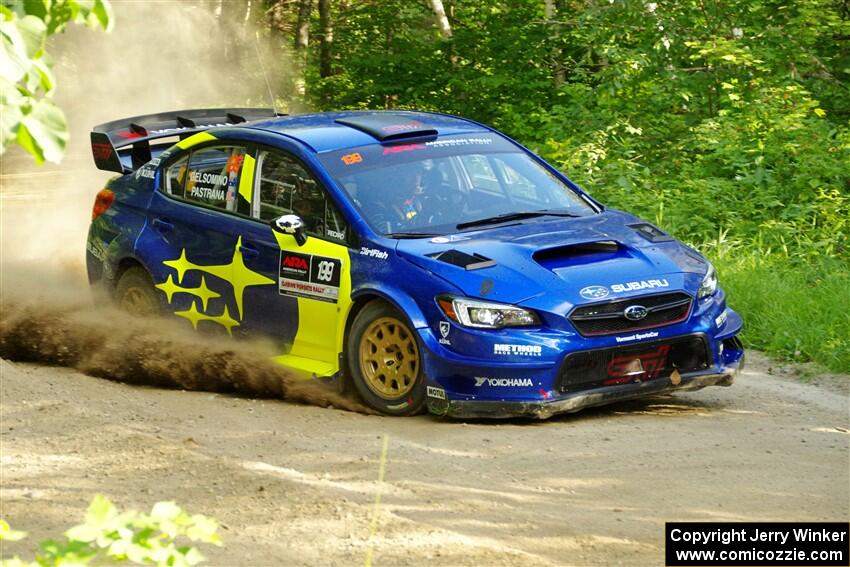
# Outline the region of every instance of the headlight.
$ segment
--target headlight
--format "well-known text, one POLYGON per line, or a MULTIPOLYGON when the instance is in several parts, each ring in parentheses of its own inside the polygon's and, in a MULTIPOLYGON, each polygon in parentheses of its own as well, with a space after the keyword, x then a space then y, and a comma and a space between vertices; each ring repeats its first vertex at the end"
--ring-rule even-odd
POLYGON ((471 299, 442 296, 437 298, 437 302, 447 317, 460 324, 467 327, 495 329, 506 327, 528 326, 539 325, 540 321, 539 317, 531 311, 514 306, 505 304, 486 302, 471 299))
POLYGON ((698 298, 701 299, 710 296, 716 292, 718 282, 716 272, 714 266, 710 264, 707 272, 703 279, 698 292, 698 298))

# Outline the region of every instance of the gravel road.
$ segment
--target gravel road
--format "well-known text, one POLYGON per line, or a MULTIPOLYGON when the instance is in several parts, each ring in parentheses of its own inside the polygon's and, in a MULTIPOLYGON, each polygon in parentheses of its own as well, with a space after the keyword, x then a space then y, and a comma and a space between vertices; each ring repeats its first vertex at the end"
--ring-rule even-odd
POLYGON ((675 520, 846 520, 850 515, 848 376, 816 377, 804 381, 755 352, 735 386, 615 405, 546 421, 456 422, 429 417, 387 418, 284 402, 125 385, 87 376, 70 369, 2 361, 0 416, 0 503, 3 517, 15 527, 32 532, 26 541, 5 545, 1 555, 31 554, 36 540, 56 536, 79 519, 94 493, 103 493, 123 508, 149 509, 155 501, 173 499, 189 510, 220 519, 225 547, 204 549, 213 565, 361 565, 371 546, 375 565, 531 565, 655 565, 663 563, 663 522, 675 520), (378 482, 380 453, 385 436, 389 439, 384 482, 378 482), (381 495, 374 535, 369 535, 377 494, 381 495))

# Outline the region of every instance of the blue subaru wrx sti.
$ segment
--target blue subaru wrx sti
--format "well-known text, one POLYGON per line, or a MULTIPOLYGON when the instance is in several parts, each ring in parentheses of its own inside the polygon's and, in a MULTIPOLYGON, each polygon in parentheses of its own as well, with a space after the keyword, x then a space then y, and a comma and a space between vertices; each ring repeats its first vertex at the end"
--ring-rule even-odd
POLYGON ((468 417, 548 416, 615 401, 671 391, 731 384, 743 362, 740 315, 728 308, 713 267, 701 255, 646 221, 601 205, 541 158, 498 132, 469 120, 435 113, 390 111, 278 116, 270 109, 187 110, 130 118, 97 126, 90 137, 97 167, 120 173, 97 195, 87 245, 87 268, 91 284, 106 287, 120 306, 135 314, 173 313, 198 330, 271 337, 281 349, 276 362, 304 373, 352 385, 368 405, 390 415, 412 415, 426 408, 435 414, 468 417))

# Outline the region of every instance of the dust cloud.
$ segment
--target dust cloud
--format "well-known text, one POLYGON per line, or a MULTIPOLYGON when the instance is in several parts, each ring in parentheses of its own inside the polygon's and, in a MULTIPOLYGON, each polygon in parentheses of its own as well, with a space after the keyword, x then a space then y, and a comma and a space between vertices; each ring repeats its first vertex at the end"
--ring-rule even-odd
MULTIPOLYGON (((261 341, 237 341, 190 332, 182 319, 135 319, 93 300, 86 281, 84 261, 85 241, 95 195, 113 174, 94 169, 88 135, 94 125, 121 118, 184 108, 270 105, 264 76, 258 72, 257 52, 249 22, 221 22, 210 2, 135 2, 114 0, 115 26, 111 34, 74 25, 50 41, 58 85, 56 100, 67 114, 71 136, 63 164, 38 167, 15 146, 0 161, 0 358, 72 367, 94 376, 135 384, 272 397, 369 413, 366 408, 317 383, 298 378, 269 360, 279 352, 261 341), (232 40, 236 33, 246 41, 241 46, 232 40)), ((265 67, 273 73, 281 74, 279 57, 274 67, 266 56, 265 67)))
POLYGON ((2 158, 2 211, 0 215, 0 252, 4 264, 8 261, 37 262, 39 266, 49 265, 64 271, 75 270, 82 277, 85 240, 95 195, 114 174, 95 169, 88 135, 95 125, 132 116, 188 108, 270 106, 269 91, 259 65, 260 56, 274 87, 285 74, 285 66, 280 54, 271 55, 267 41, 256 43, 250 21, 227 21, 217 16, 214 2, 114 0, 115 24, 111 33, 78 25, 68 26, 65 32, 51 38, 48 50, 54 58, 54 72, 57 80, 56 101, 66 114, 71 136, 62 165, 35 166, 30 157, 14 145, 2 158), (258 44, 264 54, 258 56, 258 44))
POLYGON ((45 303, 4 298, 0 304, 0 357, 10 360, 72 367, 90 375, 132 384, 217 392, 232 392, 370 413, 365 407, 318 383, 297 378, 270 360, 275 353, 272 347, 259 341, 242 342, 191 332, 173 320, 157 318, 135 318, 109 307, 93 309, 90 302, 45 303))

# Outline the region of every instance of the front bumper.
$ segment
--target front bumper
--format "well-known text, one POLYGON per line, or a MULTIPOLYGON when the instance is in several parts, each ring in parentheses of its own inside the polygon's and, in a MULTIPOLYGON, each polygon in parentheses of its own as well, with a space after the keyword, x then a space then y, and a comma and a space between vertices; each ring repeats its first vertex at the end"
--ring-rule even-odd
POLYGON ((429 397, 428 402, 429 411, 434 414, 458 418, 478 418, 501 419, 519 417, 546 419, 557 414, 576 412, 585 408, 603 405, 615 402, 678 391, 694 391, 709 386, 731 386, 738 373, 743 367, 743 356, 738 363, 723 369, 722 373, 694 373, 681 375, 679 384, 674 384, 671 378, 659 378, 645 382, 622 384, 596 388, 589 390, 570 393, 556 399, 544 401, 443 400, 429 397))
POLYGON ((425 335, 423 342, 430 348, 424 349, 426 374, 430 377, 427 401, 429 410, 434 414, 460 418, 495 418, 526 417, 544 419, 556 414, 573 412, 618 401, 678 391, 696 390, 713 385, 730 386, 744 364, 744 350, 737 336, 743 324, 738 314, 729 309, 724 319, 711 329, 691 327, 691 333, 676 334, 664 329, 661 337, 646 341, 641 338, 616 346, 616 337, 584 342, 583 349, 572 343, 548 343, 549 348, 560 352, 557 358, 540 357, 539 361, 522 363, 502 361, 495 357, 458 361, 437 354, 425 335), (624 360, 619 357, 620 352, 640 359, 642 364, 650 364, 660 353, 659 345, 668 345, 701 337, 707 349, 705 364, 689 364, 680 360, 673 361, 673 350, 664 353, 669 364, 633 381, 595 380, 576 377, 576 367, 567 368, 565 362, 569 356, 581 353, 613 352, 617 360, 603 359, 601 365, 620 363, 616 370, 623 370, 624 360), (627 354, 642 350, 645 346, 647 353, 627 354), (679 369, 674 380, 673 368, 679 369))

